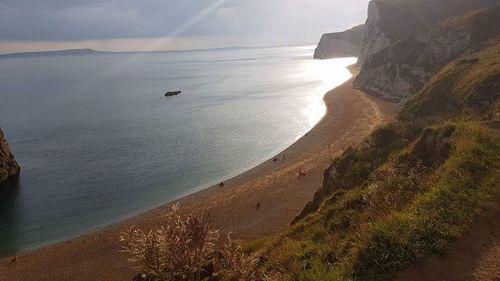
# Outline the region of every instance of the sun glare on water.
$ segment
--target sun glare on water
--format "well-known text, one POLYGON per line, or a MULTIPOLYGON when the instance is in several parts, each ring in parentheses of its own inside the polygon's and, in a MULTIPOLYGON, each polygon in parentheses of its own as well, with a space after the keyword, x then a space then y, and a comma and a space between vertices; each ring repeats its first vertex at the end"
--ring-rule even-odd
POLYGON ((353 64, 358 60, 355 58, 339 58, 341 59, 319 60, 310 60, 305 63, 298 75, 306 77, 318 82, 316 87, 313 89, 313 93, 308 97, 307 106, 303 115, 307 116, 309 124, 312 126, 319 122, 326 112, 326 107, 323 98, 327 92, 339 86, 350 79, 352 75, 346 67, 353 64))

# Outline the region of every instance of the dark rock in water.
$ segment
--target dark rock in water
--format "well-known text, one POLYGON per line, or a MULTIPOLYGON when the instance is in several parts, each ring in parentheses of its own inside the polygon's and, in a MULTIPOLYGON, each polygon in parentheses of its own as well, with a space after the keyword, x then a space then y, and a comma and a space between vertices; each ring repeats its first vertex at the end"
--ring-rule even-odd
POLYGON ((176 96, 182 93, 182 91, 178 90, 180 91, 170 91, 166 93, 165 94, 166 97, 175 96, 176 96))
POLYGON ((13 155, 10 150, 10 148, 4 137, 3 133, 0 129, 0 182, 4 181, 19 174, 20 168, 13 155))

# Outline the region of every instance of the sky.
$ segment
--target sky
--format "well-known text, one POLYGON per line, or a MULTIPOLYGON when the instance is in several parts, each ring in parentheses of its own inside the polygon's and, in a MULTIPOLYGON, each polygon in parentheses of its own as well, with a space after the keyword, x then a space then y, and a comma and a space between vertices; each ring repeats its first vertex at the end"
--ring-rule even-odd
POLYGON ((366 18, 368 0, 109 0, 105 1, 91 0, 0 0, 0 53, 27 51, 39 51, 74 48, 90 48, 106 51, 148 51, 208 48, 236 46, 260 46, 316 44, 322 33, 340 31, 364 22, 366 18))

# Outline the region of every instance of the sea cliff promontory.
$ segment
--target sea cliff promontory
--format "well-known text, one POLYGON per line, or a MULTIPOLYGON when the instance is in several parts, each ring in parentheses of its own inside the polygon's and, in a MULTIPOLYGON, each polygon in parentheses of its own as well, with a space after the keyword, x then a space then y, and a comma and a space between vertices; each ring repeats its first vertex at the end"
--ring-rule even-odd
POLYGON ((470 11, 500 3, 498 0, 430 0, 426 1, 416 0, 373 0, 369 2, 368 12, 368 16, 365 26, 365 30, 361 44, 361 52, 358 63, 362 65, 366 62, 369 57, 396 42, 403 39, 418 35, 439 22, 454 16, 460 15, 470 11))
POLYGON ((316 59, 327 59, 337 57, 356 57, 360 55, 361 45, 361 40, 364 33, 365 29, 364 25, 359 25, 343 32, 329 33, 323 34, 317 47, 315 50, 314 57, 316 59))
POLYGON ((369 13, 359 66, 361 73, 355 78, 354 85, 362 91, 393 99, 398 97, 405 104, 394 121, 375 130, 360 144, 346 149, 342 155, 334 159, 324 173, 323 185, 295 219, 289 231, 280 235, 257 249, 265 269, 275 269, 288 279, 307 280, 453 280, 496 280, 500 275, 498 258, 490 253, 499 251, 495 242, 500 224, 493 218, 499 217, 500 187, 498 179, 500 164, 499 104, 500 96, 500 5, 485 5, 498 1, 424 0, 375 0, 370 2, 369 13))
POLYGON ((4 137, 3 131, 0 128, 0 182, 4 181, 10 178, 19 174, 20 168, 15 158, 10 149, 10 147, 4 137))
POLYGON ((418 35, 401 40, 383 49, 367 58, 360 73, 354 83, 355 87, 368 93, 401 100, 405 100, 421 89, 429 79, 450 62, 465 54, 470 54, 496 43, 500 38, 500 5, 496 5, 490 8, 480 9, 460 16, 454 17, 439 23, 426 31, 418 35))

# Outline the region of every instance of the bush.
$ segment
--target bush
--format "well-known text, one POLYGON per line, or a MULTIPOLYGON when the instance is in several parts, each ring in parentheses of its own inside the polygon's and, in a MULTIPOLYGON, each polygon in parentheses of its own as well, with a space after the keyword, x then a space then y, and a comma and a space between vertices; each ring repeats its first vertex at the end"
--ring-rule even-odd
POLYGON ((219 231, 210 228, 208 217, 202 214, 193 214, 187 215, 180 212, 179 204, 171 207, 165 218, 165 224, 157 229, 146 232, 136 228, 131 228, 119 237, 122 244, 121 252, 128 256, 128 260, 134 269, 140 272, 133 280, 173 281, 222 280, 260 280, 264 279, 256 269, 258 259, 244 253, 240 244, 228 238, 228 242, 220 248, 216 247, 219 237, 219 231))

